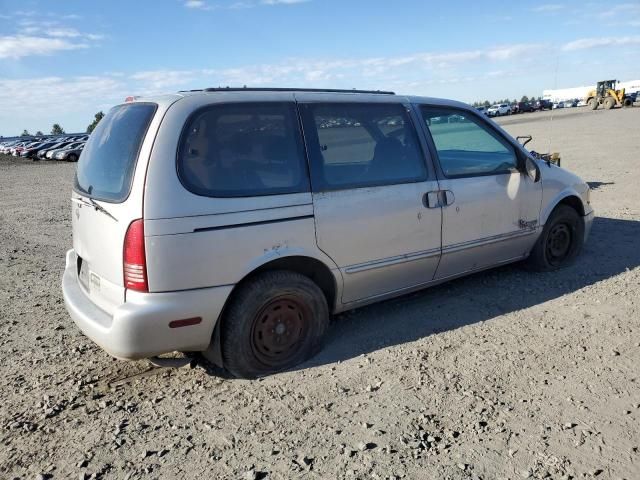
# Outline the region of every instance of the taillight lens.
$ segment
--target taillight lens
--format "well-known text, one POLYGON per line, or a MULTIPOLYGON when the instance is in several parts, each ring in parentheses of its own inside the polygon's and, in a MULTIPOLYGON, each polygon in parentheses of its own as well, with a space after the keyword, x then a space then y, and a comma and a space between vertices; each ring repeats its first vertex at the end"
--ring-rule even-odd
POLYGON ((146 265, 146 258, 144 240, 144 225, 142 219, 137 219, 130 224, 127 230, 124 242, 123 267, 124 286, 126 288, 142 292, 148 292, 148 287, 146 265))

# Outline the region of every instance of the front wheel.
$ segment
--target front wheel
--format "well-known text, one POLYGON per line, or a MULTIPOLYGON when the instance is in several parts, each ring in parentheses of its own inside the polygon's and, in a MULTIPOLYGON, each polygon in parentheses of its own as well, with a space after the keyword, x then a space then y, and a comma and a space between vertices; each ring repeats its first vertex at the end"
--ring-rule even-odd
POLYGON ((606 110, 608 110, 612 109, 615 105, 616 103, 614 99, 610 96, 609 96, 605 98, 603 102, 603 105, 606 110))
POLYGON ((538 239, 525 263, 526 266, 535 271, 552 271, 571 265, 581 250, 584 239, 584 224, 583 220, 576 210, 566 205, 558 205, 549 217, 541 235, 538 239))
POLYGON ((240 378, 257 378, 293 367, 314 355, 320 348, 329 323, 329 311, 326 299, 320 288, 310 279, 295 272, 280 270, 261 273, 252 279, 239 286, 226 310, 221 324, 222 344, 222 355, 224 367, 233 375, 240 378))
POLYGON ((78 158, 76 154, 71 154, 67 157, 67 161, 72 162, 77 162, 78 160, 78 158))

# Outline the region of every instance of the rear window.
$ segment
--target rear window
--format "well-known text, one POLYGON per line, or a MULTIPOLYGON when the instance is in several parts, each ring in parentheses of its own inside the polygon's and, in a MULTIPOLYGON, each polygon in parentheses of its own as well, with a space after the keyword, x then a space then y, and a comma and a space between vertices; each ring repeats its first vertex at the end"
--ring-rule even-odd
POLYGON ((293 103, 270 102, 266 103, 244 103, 211 105, 194 113, 187 122, 180 141, 177 163, 179 177, 184 186, 195 194, 213 197, 241 197, 302 192, 310 190, 304 152, 297 114, 293 103))
POLYGON ((142 141, 157 107, 154 103, 134 103, 113 107, 99 123, 88 140, 78 163, 75 181, 76 190, 97 199, 115 203, 124 201, 128 196, 130 191, 133 173, 142 141))

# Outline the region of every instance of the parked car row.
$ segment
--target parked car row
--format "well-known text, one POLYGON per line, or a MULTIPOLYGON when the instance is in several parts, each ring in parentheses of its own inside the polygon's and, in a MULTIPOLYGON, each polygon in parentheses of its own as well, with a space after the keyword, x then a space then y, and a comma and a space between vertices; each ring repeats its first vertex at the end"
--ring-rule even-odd
POLYGON ((549 109, 552 109, 552 105, 550 101, 546 100, 540 100, 533 102, 518 102, 510 104, 506 103, 495 104, 489 107, 481 106, 475 108, 480 112, 490 117, 494 117, 514 114, 531 112, 549 109))
POLYGON ((35 161, 40 160, 59 160, 77 162, 80 156, 85 144, 89 137, 88 135, 77 135, 73 136, 64 136, 41 138, 31 138, 27 140, 20 139, 2 142, 0 142, 0 154, 11 155, 24 158, 30 158, 35 161))
POLYGON ((584 106, 588 105, 583 101, 585 100, 575 99, 570 99, 561 101, 557 102, 552 103, 552 109, 567 108, 571 108, 580 106, 584 106))
POLYGON ((513 113, 513 111, 510 105, 506 103, 496 104, 491 106, 487 109, 486 114, 491 117, 498 116, 509 115, 513 113))
MULTIPOLYGON (((493 105, 488 107, 483 106, 475 107, 478 111, 490 117, 494 117, 519 113, 531 112, 545 110, 579 107, 588 106, 585 99, 573 98, 575 99, 567 99, 560 101, 540 100, 533 102, 502 103, 493 105)), ((639 101, 638 92, 627 94, 627 96, 633 102, 639 101)))

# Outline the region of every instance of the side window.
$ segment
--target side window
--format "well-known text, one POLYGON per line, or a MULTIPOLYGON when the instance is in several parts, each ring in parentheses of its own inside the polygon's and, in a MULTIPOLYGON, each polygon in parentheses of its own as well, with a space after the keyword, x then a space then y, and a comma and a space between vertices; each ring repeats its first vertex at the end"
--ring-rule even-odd
POLYGON ((195 113, 187 122, 181 138, 178 153, 178 175, 186 188, 196 194, 214 197, 238 197, 300 192, 309 190, 305 157, 295 107, 292 103, 238 103, 212 105, 195 113))
POLYGON ((426 168, 415 130, 403 105, 399 104, 329 103, 314 103, 302 105, 305 127, 305 131, 311 162, 315 190, 330 190, 420 181, 426 179, 426 168))
POLYGON ((445 176, 450 178, 511 173, 517 168, 517 161, 514 148, 472 115, 465 112, 433 107, 421 107, 422 115, 434 141, 439 158, 439 162, 445 176))

